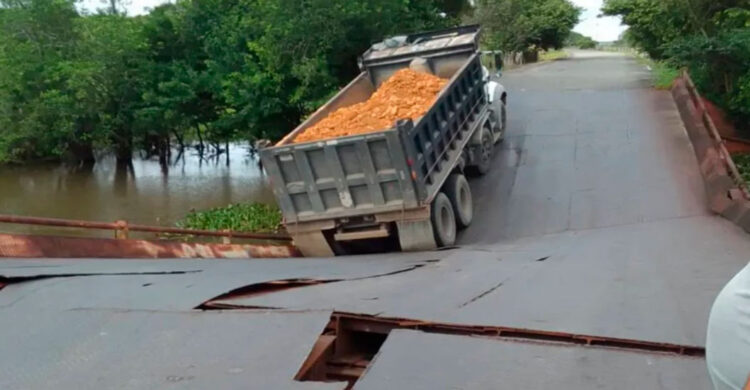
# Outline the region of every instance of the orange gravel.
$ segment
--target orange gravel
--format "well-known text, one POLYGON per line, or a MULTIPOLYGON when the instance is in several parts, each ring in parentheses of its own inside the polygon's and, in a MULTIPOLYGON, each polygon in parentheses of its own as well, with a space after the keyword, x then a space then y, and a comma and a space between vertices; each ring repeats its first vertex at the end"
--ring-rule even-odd
POLYGON ((429 74, 415 71, 408 68, 404 68, 394 73, 367 101, 338 109, 294 138, 293 142, 298 143, 380 131, 393 127, 396 120, 410 118, 415 121, 429 110, 441 89, 445 86, 448 80, 429 74))

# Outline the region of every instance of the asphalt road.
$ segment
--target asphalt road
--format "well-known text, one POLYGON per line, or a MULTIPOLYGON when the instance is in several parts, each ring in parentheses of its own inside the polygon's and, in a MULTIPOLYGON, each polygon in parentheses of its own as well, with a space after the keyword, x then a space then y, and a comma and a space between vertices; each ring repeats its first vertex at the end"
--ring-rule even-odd
POLYGON ((460 248, 444 251, 318 259, 248 260, 5 260, 0 263, 0 350, 13 352, 0 356, 0 389, 131 389, 160 388, 343 389, 342 383, 300 382, 293 379, 334 312, 403 320, 413 328, 392 331, 354 389, 550 389, 706 389, 710 386, 702 357, 598 346, 589 340, 625 339, 632 343, 674 344, 690 349, 704 346, 708 311, 717 292, 749 260, 750 240, 739 228, 707 211, 698 164, 669 92, 649 89, 647 69, 630 58, 604 53, 578 52, 573 58, 507 72, 502 79, 509 92, 510 125, 506 140, 498 147, 492 173, 471 183, 475 199, 475 223, 460 235, 460 248), (592 345, 478 337, 499 328, 539 334, 580 335, 592 345), (414 329, 414 324, 439 324, 444 326, 433 335, 414 329), (456 334, 458 328, 473 330, 475 337, 456 334), (203 311, 207 304, 225 311, 203 311))
POLYGON ((487 177, 471 181, 477 212, 473 225, 460 236, 460 244, 489 244, 514 238, 681 218, 707 215, 701 179, 692 150, 669 92, 649 89, 649 72, 634 60, 617 54, 578 51, 569 59, 507 72, 500 80, 509 92, 509 127, 506 139, 496 152, 494 169, 487 177))

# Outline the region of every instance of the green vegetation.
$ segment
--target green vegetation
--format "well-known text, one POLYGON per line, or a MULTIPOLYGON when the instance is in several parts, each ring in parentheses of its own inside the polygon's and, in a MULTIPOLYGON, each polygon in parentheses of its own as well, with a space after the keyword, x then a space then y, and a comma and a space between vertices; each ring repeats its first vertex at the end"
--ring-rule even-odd
POLYGON ((638 57, 639 61, 645 66, 648 66, 651 70, 652 84, 655 89, 670 89, 672 86, 675 80, 680 74, 680 70, 669 63, 664 61, 655 61, 646 57, 638 57))
POLYGON ((750 183, 750 153, 745 154, 737 154, 732 156, 732 159, 735 163, 737 167, 739 172, 746 184, 750 183))
POLYGON ((658 89, 670 89, 674 81, 679 75, 680 71, 669 64, 664 62, 653 62, 651 66, 652 67, 653 79, 654 87, 658 89))
POLYGON ((68 159, 81 164, 92 164, 101 150, 115 152, 119 162, 128 163, 136 150, 163 159, 173 145, 185 145, 195 140, 199 152, 239 139, 279 138, 357 74, 356 58, 374 42, 392 34, 438 28, 456 24, 466 5, 464 0, 307 0, 181 0, 156 7, 147 16, 129 17, 118 11, 119 0, 112 0, 108 9, 95 14, 84 14, 75 8, 75 0, 0 0, 0 163, 68 159))
POLYGON ((539 60, 542 61, 552 61, 567 58, 569 55, 566 51, 562 50, 551 50, 549 51, 544 51, 540 52, 539 56, 539 60))
MULTIPOLYGON (((630 44, 646 53, 657 62, 663 62, 673 69, 687 67, 702 93, 726 109, 737 125, 746 127, 750 120, 750 0, 606 0, 602 10, 605 15, 620 15, 629 27, 624 37, 630 44)), ((664 71, 665 78, 670 72, 664 71)))
POLYGON ((536 50, 560 49, 574 26, 578 23, 581 9, 575 6, 569 0, 476 0, 476 7, 469 19, 474 22, 482 24, 484 31, 484 44, 488 49, 512 52, 522 52, 536 50))
POLYGON ((597 42, 591 38, 583 35, 574 31, 571 31, 568 37, 565 41, 565 46, 570 47, 576 47, 582 49, 593 49, 597 48, 597 42))
POLYGON ((274 205, 270 205, 259 203, 250 203, 248 204, 233 204, 225 207, 221 207, 203 211, 192 211, 183 219, 176 223, 177 227, 204 230, 228 230, 242 232, 277 232, 281 227, 281 211, 274 205))

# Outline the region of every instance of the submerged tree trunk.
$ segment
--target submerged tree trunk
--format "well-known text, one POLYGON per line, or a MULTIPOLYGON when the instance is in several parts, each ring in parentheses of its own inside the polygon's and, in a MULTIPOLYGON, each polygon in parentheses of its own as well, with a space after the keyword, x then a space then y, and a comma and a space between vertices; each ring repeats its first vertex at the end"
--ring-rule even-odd
POLYGON ((185 145, 183 139, 183 137, 175 130, 173 130, 173 134, 180 148, 180 150, 184 149, 185 145))
POLYGON ((116 194, 125 196, 128 192, 129 183, 135 180, 135 175, 133 163, 132 164, 132 158, 127 161, 118 159, 116 165, 114 181, 114 190, 116 194))
POLYGON ((84 168, 88 167, 92 167, 95 163, 95 157, 93 147, 90 143, 82 143, 78 142, 70 145, 69 150, 70 158, 76 166, 84 168))
POLYGON ((202 133, 199 126, 196 126, 196 133, 199 140, 199 144, 198 149, 200 158, 202 159, 203 158, 204 146, 205 148, 202 133))
POLYGON ((122 165, 123 166, 132 165, 132 155, 133 151, 132 146, 132 140, 127 140, 121 139, 120 142, 115 144, 115 154, 118 166, 122 165))
POLYGON ((75 139, 68 144, 68 151, 70 159, 80 168, 91 168, 95 163, 94 149, 92 143, 89 139, 89 135, 93 130, 94 124, 91 120, 82 119, 77 122, 77 128, 75 132, 75 139))
POLYGON ((169 150, 168 137, 159 137, 156 141, 156 147, 160 165, 162 167, 162 171, 165 172, 168 168, 168 154, 169 150))

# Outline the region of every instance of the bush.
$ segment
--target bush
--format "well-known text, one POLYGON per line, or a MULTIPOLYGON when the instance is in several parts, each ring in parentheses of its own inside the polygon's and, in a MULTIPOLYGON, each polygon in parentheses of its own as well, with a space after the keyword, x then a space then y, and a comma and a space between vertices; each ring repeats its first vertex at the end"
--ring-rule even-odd
POLYGON ((568 37, 565 41, 565 46, 573 47, 577 47, 581 49, 593 49, 597 47, 597 42, 591 38, 574 31, 571 31, 568 37))
POLYGON ((750 153, 745 154, 738 154, 731 157, 735 163, 742 177, 746 184, 750 182, 750 153))
POLYGON ((550 61, 562 59, 566 58, 570 55, 568 53, 562 50, 554 50, 550 51, 546 51, 540 52, 539 56, 539 60, 542 61, 550 61))
MULTIPOLYGON (((725 109, 738 127, 745 129, 750 121, 750 37, 750 11, 745 0, 605 0, 602 10, 604 15, 622 17, 622 22, 629 27, 624 37, 632 44, 655 60, 666 61, 672 69, 687 68, 701 93, 725 109)), ((660 83, 672 77, 667 69, 658 69, 666 73, 658 75, 660 83)))
POLYGON ((231 204, 225 207, 220 207, 202 211, 192 211, 187 214, 185 218, 177 222, 176 226, 183 228, 203 230, 228 230, 242 232, 276 232, 280 230, 281 226, 281 213, 277 206, 254 202, 245 204, 231 204))
POLYGON ((738 79, 736 84, 728 99, 728 106, 730 111, 739 123, 744 123, 747 127, 747 123, 750 123, 750 70, 746 74, 738 79))
POLYGON ((654 87, 658 89, 670 89, 674 81, 679 76, 680 70, 674 67, 673 67, 666 63, 662 62, 652 62, 650 66, 651 66, 652 70, 652 82, 654 87))

